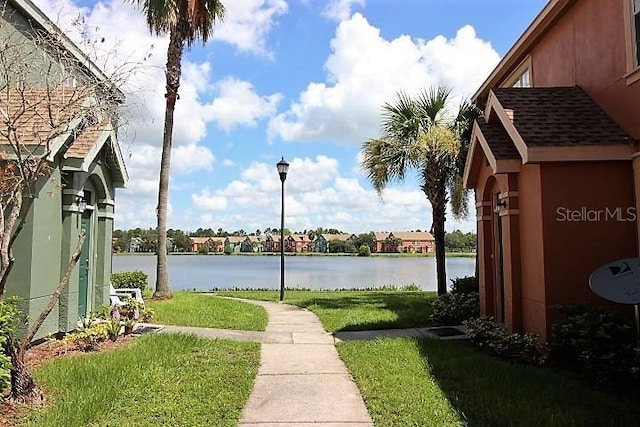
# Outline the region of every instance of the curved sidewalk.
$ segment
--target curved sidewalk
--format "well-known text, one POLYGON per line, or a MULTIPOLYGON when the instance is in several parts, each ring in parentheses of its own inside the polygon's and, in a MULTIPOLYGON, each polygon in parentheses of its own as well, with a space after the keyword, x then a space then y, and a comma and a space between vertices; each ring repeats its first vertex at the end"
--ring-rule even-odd
POLYGON ((374 427, 360 393, 335 349, 333 336, 324 330, 318 318, 310 311, 294 306, 269 302, 244 300, 262 306, 267 310, 269 321, 265 332, 255 332, 169 326, 162 328, 161 332, 174 332, 193 333, 203 337, 261 341, 261 362, 253 389, 238 425, 242 427, 306 427, 310 426, 323 427, 374 427))
POLYGON ((333 426, 374 427, 359 391, 335 349, 333 336, 325 331, 317 317, 309 311, 289 305, 265 302, 254 302, 264 307, 268 311, 269 319, 261 349, 261 363, 253 390, 243 411, 239 426, 267 426, 272 427, 311 426, 333 426))

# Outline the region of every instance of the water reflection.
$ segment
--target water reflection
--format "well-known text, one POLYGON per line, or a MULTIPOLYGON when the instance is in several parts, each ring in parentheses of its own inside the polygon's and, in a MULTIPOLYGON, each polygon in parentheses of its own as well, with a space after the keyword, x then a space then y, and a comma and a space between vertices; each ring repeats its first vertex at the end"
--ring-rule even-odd
MULTIPOLYGON (((316 289, 379 287, 387 285, 402 286, 415 284, 426 290, 436 290, 436 276, 435 259, 430 257, 362 257, 322 256, 287 256, 285 262, 285 282, 287 287, 302 287, 316 289)), ((280 265, 278 256, 216 256, 174 255, 169 257, 169 273, 172 290, 190 289, 207 290, 214 288, 256 288, 279 289, 280 265)), ((142 270, 148 274, 150 286, 155 283, 155 256, 127 255, 113 255, 113 272, 121 271, 142 270)), ((473 275, 475 270, 475 260, 471 258, 447 258, 447 278, 473 275)))

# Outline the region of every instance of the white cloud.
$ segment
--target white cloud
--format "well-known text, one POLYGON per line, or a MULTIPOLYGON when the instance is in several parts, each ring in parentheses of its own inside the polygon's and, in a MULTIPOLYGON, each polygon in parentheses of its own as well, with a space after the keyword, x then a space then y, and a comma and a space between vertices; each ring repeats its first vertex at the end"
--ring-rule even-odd
POLYGON ((208 187, 203 189, 199 194, 192 194, 192 200, 195 207, 201 210, 224 210, 228 207, 227 199, 223 196, 218 195, 210 193, 209 189, 208 187))
MULTIPOLYGON (((379 230, 428 228, 431 222, 430 209, 424 193, 411 189, 392 188, 385 190, 382 201, 374 190, 365 188, 357 178, 340 177, 338 160, 325 156, 314 158, 292 158, 286 183, 285 200, 286 226, 293 230, 314 229, 320 226, 354 232, 365 232, 379 230)), ((219 189, 207 187, 192 195, 193 208, 204 211, 217 211, 215 218, 216 226, 231 230, 247 227, 251 230, 279 225, 281 184, 272 163, 255 162, 241 171, 240 178, 219 189)))
POLYGON ((272 116, 276 111, 277 106, 283 95, 277 94, 262 97, 255 93, 252 84, 246 81, 242 81, 235 78, 230 77, 224 79, 217 85, 219 92, 219 96, 212 101, 212 103, 205 108, 206 112, 205 117, 209 120, 216 122, 219 127, 227 133, 239 125, 250 126, 255 126, 259 119, 272 116))
POLYGON ((332 52, 324 65, 327 71, 326 82, 311 82, 288 110, 278 115, 270 122, 269 135, 291 141, 329 140, 359 144, 367 138, 376 136, 379 132, 381 106, 392 99, 400 89, 413 94, 435 85, 452 86, 455 95, 469 95, 498 62, 499 57, 490 44, 477 38, 474 30, 470 25, 459 29, 455 37, 451 39, 440 36, 428 41, 402 36, 390 41, 381 37, 380 30, 370 25, 361 14, 357 13, 350 20, 341 22, 331 43, 332 52))
POLYGON ((237 0, 225 3, 226 13, 225 20, 214 29, 214 38, 231 44, 244 51, 262 55, 270 56, 266 47, 266 38, 273 27, 278 16, 284 14, 289 10, 286 0, 237 0))
POLYGON ((343 21, 349 19, 352 15, 352 10, 354 5, 358 5, 364 8, 365 0, 330 0, 323 11, 323 15, 331 19, 338 21, 343 21))
POLYGON ((191 173, 200 170, 212 170, 212 166, 215 160, 215 158, 211 151, 207 147, 190 144, 185 146, 178 146, 172 150, 171 165, 171 169, 172 173, 182 174, 191 173))
POLYGON ((208 62, 200 63, 186 62, 182 70, 182 78, 191 83, 198 92, 206 92, 212 89, 211 80, 211 64, 208 62))

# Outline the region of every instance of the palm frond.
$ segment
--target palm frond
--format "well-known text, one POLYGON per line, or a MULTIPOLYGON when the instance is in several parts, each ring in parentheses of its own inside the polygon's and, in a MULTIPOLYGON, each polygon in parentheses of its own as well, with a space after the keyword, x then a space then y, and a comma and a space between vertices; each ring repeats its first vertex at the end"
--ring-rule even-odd
POLYGON ((406 153, 391 140, 381 138, 376 139, 370 139, 365 142, 362 150, 363 156, 361 167, 376 190, 379 194, 390 182, 403 180, 408 169, 408 159, 406 153))
POLYGON ((446 116, 447 112, 446 107, 452 89, 440 86, 439 86, 437 87, 433 87, 420 93, 416 102, 422 116, 428 121, 430 125, 443 125, 447 118, 446 116))
POLYGON ((188 6, 189 24, 189 29, 188 36, 186 40, 188 47, 192 46, 196 40, 200 40, 205 44, 212 34, 215 22, 224 20, 226 11, 224 6, 220 0, 186 0, 188 6))
POLYGON ((453 216, 457 219, 462 219, 468 217, 469 213, 469 204, 468 202, 469 190, 464 187, 462 176, 458 175, 453 179, 449 189, 450 197, 450 203, 453 216))
POLYGON ((471 142, 471 137, 474 121, 479 118, 482 117, 483 113, 475 104, 468 100, 463 100, 463 101, 459 108, 458 113, 454 122, 454 128, 460 139, 460 150, 457 162, 457 174, 462 175, 465 167, 466 159, 471 142))
POLYGON ((225 15, 225 8, 220 0, 129 0, 142 10, 146 17, 148 26, 151 32, 160 35, 175 31, 180 31, 181 35, 189 48, 199 39, 205 44, 212 34, 215 23, 224 19, 225 15))
POLYGON ((396 102, 393 104, 385 103, 383 107, 382 118, 382 131, 385 137, 409 143, 415 140, 420 128, 420 119, 416 112, 416 104, 406 92, 401 91, 396 94, 396 102))

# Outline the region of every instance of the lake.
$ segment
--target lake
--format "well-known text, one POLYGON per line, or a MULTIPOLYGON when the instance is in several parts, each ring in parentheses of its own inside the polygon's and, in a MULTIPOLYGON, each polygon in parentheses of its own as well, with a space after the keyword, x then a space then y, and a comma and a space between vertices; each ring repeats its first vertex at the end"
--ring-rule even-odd
MULTIPOLYGON (((425 290, 436 291, 436 266, 434 257, 377 257, 323 256, 285 256, 285 286, 289 288, 301 287, 315 289, 327 289, 381 287, 386 285, 401 286, 414 284, 425 290)), ((190 289, 205 290, 216 288, 253 288, 280 289, 280 256, 226 256, 170 255, 168 259, 170 281, 172 290, 190 289)), ((141 270, 148 274, 151 288, 155 285, 156 256, 134 255, 113 255, 113 272, 141 270)), ((447 279, 475 274, 475 258, 455 258, 447 258, 447 279)))

